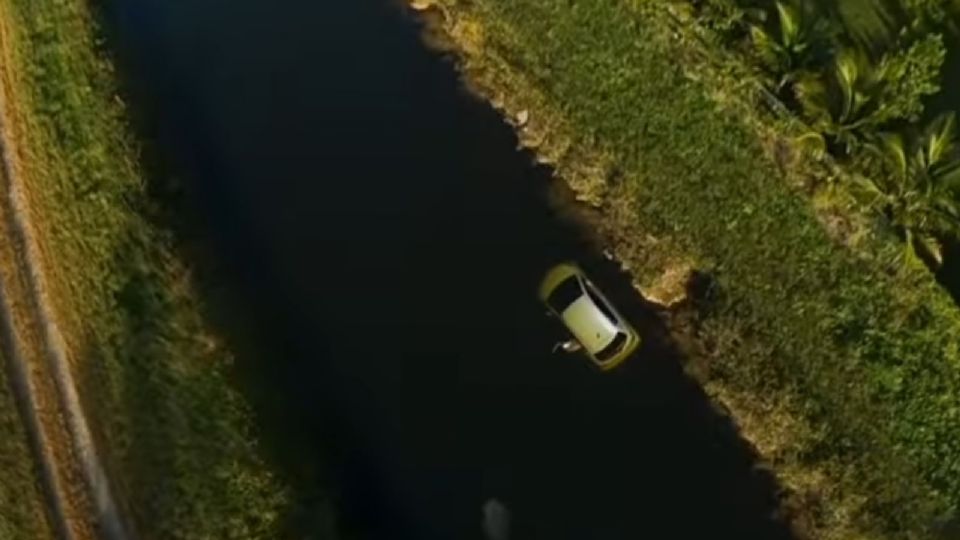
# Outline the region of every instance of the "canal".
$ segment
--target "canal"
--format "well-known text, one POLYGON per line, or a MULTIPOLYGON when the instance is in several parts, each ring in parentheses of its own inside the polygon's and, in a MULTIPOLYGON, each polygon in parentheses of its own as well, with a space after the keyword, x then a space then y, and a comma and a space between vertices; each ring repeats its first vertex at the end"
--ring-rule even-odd
POLYGON ((322 508, 333 500, 341 534, 352 539, 480 539, 481 505, 494 496, 511 510, 514 539, 789 538, 786 528, 775 518, 777 489, 727 422, 712 412, 702 391, 684 375, 656 312, 633 292, 625 275, 594 251, 576 225, 562 220, 548 203, 552 174, 518 149, 515 135, 494 110, 464 91, 451 61, 423 47, 417 23, 391 2, 368 0, 113 0, 105 17, 157 178, 156 191, 166 198, 184 192, 182 241, 206 267, 207 289, 237 353, 237 382, 253 402, 267 455, 300 497, 301 509, 290 516, 292 538, 322 538, 329 525, 322 508), (612 374, 599 374, 580 359, 550 353, 559 332, 534 297, 538 279, 550 264, 569 259, 579 260, 648 338, 635 356, 612 374))

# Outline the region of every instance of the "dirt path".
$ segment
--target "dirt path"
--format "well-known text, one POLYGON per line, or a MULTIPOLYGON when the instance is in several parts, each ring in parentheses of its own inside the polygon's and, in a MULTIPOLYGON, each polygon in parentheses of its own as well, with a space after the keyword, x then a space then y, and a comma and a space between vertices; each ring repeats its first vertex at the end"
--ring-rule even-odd
POLYGON ((18 408, 26 430, 31 450, 35 456, 42 486, 48 507, 48 512, 52 520, 52 527, 58 537, 68 540, 74 540, 77 536, 71 526, 65 489, 58 473, 57 460, 52 450, 53 446, 43 425, 36 389, 27 370, 27 362, 23 357, 10 307, 6 302, 11 296, 1 280, 0 283, 0 299, 4 299, 0 313, 0 338, 2 342, 4 358, 9 362, 8 369, 13 392, 18 404, 18 408))
POLYGON ((132 537, 126 531, 94 444, 90 428, 81 406, 71 369, 67 347, 57 323, 40 263, 42 259, 32 225, 27 190, 21 174, 21 155, 17 149, 16 108, 9 98, 12 86, 10 36, 4 20, 0 25, 0 159, 2 177, 0 188, 0 311, 0 334, 24 422, 31 439, 54 527, 61 537, 70 540, 101 538, 108 540, 125 540, 132 537))

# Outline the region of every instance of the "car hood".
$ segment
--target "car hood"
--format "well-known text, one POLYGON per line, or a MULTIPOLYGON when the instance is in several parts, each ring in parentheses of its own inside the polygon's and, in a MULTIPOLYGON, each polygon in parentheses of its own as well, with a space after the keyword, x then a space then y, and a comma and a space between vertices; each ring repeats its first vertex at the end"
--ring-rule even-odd
POLYGON ((596 306, 588 296, 584 295, 569 306, 561 315, 563 322, 580 343, 592 354, 601 350, 613 340, 619 330, 596 306))

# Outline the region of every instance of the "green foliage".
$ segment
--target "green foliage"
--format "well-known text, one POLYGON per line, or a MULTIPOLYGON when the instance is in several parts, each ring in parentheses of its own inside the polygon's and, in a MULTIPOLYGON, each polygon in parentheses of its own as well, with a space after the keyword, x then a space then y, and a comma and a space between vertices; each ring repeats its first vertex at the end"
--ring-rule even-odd
POLYGON ((873 53, 881 53, 889 49, 892 43, 896 40, 900 27, 897 15, 899 6, 896 1, 880 0, 819 0, 821 12, 832 20, 839 21, 843 27, 847 38, 861 50, 873 53))
POLYGON ((880 62, 878 76, 882 84, 882 90, 878 99, 884 112, 877 121, 879 125, 895 120, 917 121, 923 111, 923 99, 939 92, 941 73, 946 51, 941 34, 931 33, 916 41, 907 47, 885 55, 880 62))
MULTIPOLYGON (((778 92, 788 83, 795 83, 787 99, 796 101, 812 130, 798 140, 821 156, 830 147, 840 158, 851 158, 865 142, 877 139, 886 143, 870 145, 874 148, 886 148, 880 155, 896 155, 896 148, 903 148, 903 137, 895 134, 878 135, 882 129, 917 122, 923 111, 924 99, 939 92, 941 72, 946 53, 942 37, 934 28, 951 28, 947 7, 943 0, 904 0, 897 6, 876 2, 851 2, 843 7, 802 3, 797 7, 776 2, 780 31, 778 38, 757 24, 751 27, 752 42, 756 50, 759 64, 779 82, 773 85, 778 92), (834 18, 842 19, 836 9, 852 9, 859 14, 868 10, 879 25, 873 34, 885 37, 871 40, 874 46, 844 45, 843 35, 805 29, 804 20, 814 20, 824 28, 831 12, 834 18), (892 18, 886 14, 895 8, 903 12, 899 33, 894 37, 892 18), (813 50, 831 50, 837 51, 831 62, 811 54, 813 50), (821 76, 819 67, 831 65, 821 76), (887 51, 877 57, 877 50, 887 51)), ((953 206, 954 191, 949 190, 933 195, 908 188, 920 167, 898 168, 885 159, 886 170, 852 175, 858 182, 851 189, 867 188, 872 204, 881 210, 905 239, 907 258, 915 259, 918 251, 924 254, 921 258, 935 268, 943 263, 938 239, 953 239, 952 227, 941 218, 933 225, 933 214, 919 220, 918 212, 936 207, 938 216, 953 206)), ((857 42, 856 35, 847 27, 847 42, 857 42)))
POLYGON ((861 144, 865 138, 875 134, 883 127, 899 120, 916 121, 923 110, 923 98, 939 91, 939 76, 945 53, 941 36, 931 34, 906 49, 886 55, 875 65, 865 53, 851 48, 841 50, 836 56, 833 67, 825 77, 806 75, 796 85, 797 94, 805 115, 814 129, 830 137, 849 153, 861 144))
POLYGON ((937 265, 942 263, 939 241, 960 239, 960 147, 957 142, 956 117, 952 112, 938 117, 920 133, 905 137, 898 133, 882 134, 876 143, 869 145, 885 162, 888 174, 876 175, 862 181, 872 199, 871 204, 879 207, 905 237, 909 256, 919 247, 937 265))
POLYGON ((843 146, 848 152, 859 143, 863 129, 873 127, 883 105, 879 102, 880 84, 877 73, 865 55, 852 49, 847 49, 840 52, 835 59, 833 68, 824 79, 815 74, 807 74, 796 84, 796 92, 806 118, 815 130, 830 137, 843 146))
POLYGON ((779 0, 776 4, 778 17, 777 22, 778 29, 774 30, 763 24, 754 24, 750 26, 751 40, 761 65, 769 76, 775 81, 774 85, 777 90, 781 90, 802 73, 821 66, 829 56, 830 48, 828 24, 825 19, 812 9, 812 4, 805 2, 796 5, 779 0))
POLYGON ((731 37, 737 33, 744 23, 746 12, 738 6, 736 0, 691 0, 692 7, 697 11, 702 23, 718 34, 727 37, 731 37))
POLYGON ((39 234, 51 258, 46 261, 62 322, 77 352, 82 393, 92 413, 111 470, 141 532, 148 538, 205 539, 271 539, 279 537, 283 514, 289 506, 286 493, 256 449, 249 409, 229 382, 230 354, 211 337, 187 271, 177 259, 170 235, 147 220, 140 210, 150 205, 138 159, 138 148, 131 135, 111 65, 97 49, 97 30, 87 2, 80 0, 2 0, 16 65, 7 68, 19 75, 12 99, 23 115, 24 169, 39 234))
MULTIPOLYGON (((485 67, 492 70, 512 69, 523 74, 511 78, 499 72, 496 80, 513 81, 513 90, 528 88, 531 104, 544 99, 553 111, 561 111, 569 129, 552 135, 569 141, 585 155, 595 152, 616 159, 622 173, 621 189, 637 202, 633 214, 608 216, 621 231, 641 231, 659 240, 637 255, 638 260, 669 260, 660 250, 681 248, 714 275, 720 293, 701 325, 701 337, 716 347, 710 359, 711 376, 720 384, 763 399, 782 400, 819 435, 789 455, 778 456, 780 466, 825 469, 829 483, 819 494, 828 510, 815 516, 818 527, 845 526, 866 538, 928 539, 932 525, 955 513, 960 497, 960 369, 960 317, 951 300, 922 268, 889 265, 901 253, 898 243, 880 231, 867 230, 854 251, 829 235, 808 202, 793 191, 742 118, 722 112, 708 96, 730 91, 686 76, 697 71, 696 59, 709 56, 689 42, 674 38, 673 26, 656 3, 473 0, 456 4, 483 22, 485 67)), ((916 115, 918 96, 927 95, 932 63, 922 59, 922 43, 913 52, 895 53, 861 69, 855 58, 838 66, 833 76, 848 87, 831 89, 830 117, 879 126, 916 115), (894 73, 923 74, 906 91, 894 73)))
MULTIPOLYGON (((815 131, 829 139, 829 147, 846 155, 856 149, 866 139, 895 123, 917 121, 923 111, 924 99, 940 91, 941 70, 946 54, 942 36, 916 25, 913 31, 895 24, 896 17, 888 14, 897 8, 915 14, 914 20, 919 20, 921 12, 933 14, 938 0, 917 0, 898 7, 871 0, 857 0, 838 4, 799 0, 774 2, 769 9, 755 8, 745 0, 740 12, 759 13, 761 22, 747 25, 753 53, 750 58, 765 73, 768 86, 792 105, 797 106, 815 131), (843 22, 846 11, 872 16, 858 16, 858 20, 874 20, 878 25, 874 32, 861 28, 862 33, 877 35, 871 46, 857 45, 857 35, 843 22)), ((712 3, 708 1, 705 5, 695 1, 693 6, 702 22, 712 3)), ((739 48, 735 39, 725 43, 734 51, 739 48)), ((735 24, 744 24, 745 17, 740 17, 735 24)), ((819 147, 828 148, 825 140, 819 147)))
MULTIPOLYGON (((51 537, 52 533, 45 522, 44 503, 34 467, 34 460, 28 447, 25 433, 11 393, 6 369, 0 369, 0 538, 7 540, 37 540, 51 537)), ((6 359, 0 356, 0 362, 5 363, 6 359)))
POLYGON ((925 30, 948 29, 953 33, 957 32, 954 15, 958 12, 955 7, 951 5, 951 0, 901 0, 903 9, 912 31, 921 32, 925 30))

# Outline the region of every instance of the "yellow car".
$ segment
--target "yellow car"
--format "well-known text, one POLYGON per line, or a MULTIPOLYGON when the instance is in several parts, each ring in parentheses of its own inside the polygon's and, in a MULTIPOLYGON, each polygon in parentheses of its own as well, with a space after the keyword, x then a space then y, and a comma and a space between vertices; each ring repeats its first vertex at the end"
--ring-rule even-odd
POLYGON ((553 315, 560 319, 592 361, 603 371, 611 370, 628 358, 640 344, 641 340, 638 334, 632 327, 616 310, 579 267, 571 263, 562 263, 548 271, 540 285, 539 296, 553 315))

